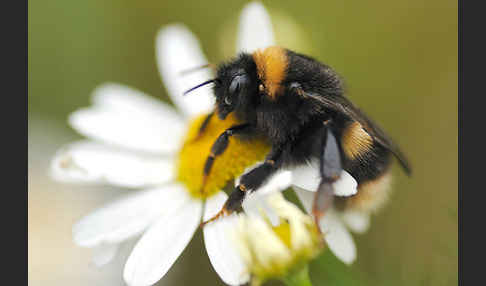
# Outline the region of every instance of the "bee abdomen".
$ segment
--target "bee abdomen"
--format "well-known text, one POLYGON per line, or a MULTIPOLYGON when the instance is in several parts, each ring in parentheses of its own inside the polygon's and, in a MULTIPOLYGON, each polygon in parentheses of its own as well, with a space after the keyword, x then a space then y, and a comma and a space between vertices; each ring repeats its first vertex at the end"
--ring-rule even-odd
POLYGON ((353 121, 354 122, 347 123, 343 129, 341 136, 341 145, 343 156, 344 168, 357 180, 358 184, 361 184, 369 181, 373 181, 388 171, 391 160, 391 154, 389 150, 375 142, 372 138, 362 127, 360 123, 353 121))

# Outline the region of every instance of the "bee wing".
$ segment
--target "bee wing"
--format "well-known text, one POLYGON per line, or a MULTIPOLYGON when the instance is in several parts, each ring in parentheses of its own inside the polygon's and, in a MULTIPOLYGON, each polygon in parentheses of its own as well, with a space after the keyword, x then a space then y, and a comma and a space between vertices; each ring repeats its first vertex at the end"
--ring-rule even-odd
POLYGON ((374 141, 386 148, 397 158, 407 175, 410 175, 412 171, 410 164, 406 157, 397 145, 383 130, 362 111, 346 98, 341 96, 330 98, 325 97, 318 94, 306 93, 307 96, 320 102, 323 107, 336 111, 343 114, 351 119, 360 123, 368 134, 372 137, 374 141))

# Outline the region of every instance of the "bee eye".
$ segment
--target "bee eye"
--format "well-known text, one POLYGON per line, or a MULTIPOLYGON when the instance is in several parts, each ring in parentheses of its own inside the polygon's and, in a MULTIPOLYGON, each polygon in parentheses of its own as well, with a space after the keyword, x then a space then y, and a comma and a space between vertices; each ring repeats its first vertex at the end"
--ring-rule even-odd
POLYGON ((228 96, 226 97, 225 97, 224 101, 226 105, 231 105, 232 102, 229 96, 228 96))
POLYGON ((234 76, 228 90, 230 94, 234 94, 238 93, 243 85, 248 83, 248 76, 245 74, 239 74, 235 76, 234 76))

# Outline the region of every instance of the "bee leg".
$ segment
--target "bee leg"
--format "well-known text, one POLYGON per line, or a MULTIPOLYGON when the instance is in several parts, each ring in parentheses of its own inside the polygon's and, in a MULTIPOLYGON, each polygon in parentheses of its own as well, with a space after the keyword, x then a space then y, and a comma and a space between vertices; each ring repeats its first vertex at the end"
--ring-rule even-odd
POLYGON ((208 220, 202 223, 202 226, 218 218, 223 215, 228 215, 240 208, 247 192, 251 191, 255 191, 269 178, 278 170, 281 164, 281 152, 272 150, 263 163, 242 176, 239 184, 232 192, 220 211, 214 216, 208 220))
POLYGON ((339 146, 337 141, 330 128, 326 128, 323 134, 322 143, 323 145, 321 150, 320 161, 320 168, 321 180, 314 198, 312 212, 316 223, 319 227, 319 221, 320 219, 330 207, 332 203, 334 195, 334 190, 333 183, 338 180, 342 171, 342 166, 339 146))
POLYGON ((206 160, 203 171, 203 177, 202 190, 203 190, 215 159, 225 151, 228 145, 229 141, 229 137, 234 136, 232 135, 248 132, 252 127, 248 124, 243 124, 239 125, 233 126, 223 132, 216 140, 213 144, 211 148, 210 154, 206 160))

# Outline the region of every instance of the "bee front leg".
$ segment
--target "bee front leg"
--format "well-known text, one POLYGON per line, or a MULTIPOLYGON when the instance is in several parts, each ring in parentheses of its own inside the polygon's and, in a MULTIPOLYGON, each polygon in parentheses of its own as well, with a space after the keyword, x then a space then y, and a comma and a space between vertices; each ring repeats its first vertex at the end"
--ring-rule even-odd
POLYGON ((332 203, 334 195, 334 190, 333 183, 338 180, 342 171, 342 165, 339 145, 334 135, 327 124, 323 133, 320 160, 320 170, 321 180, 314 198, 312 212, 316 223, 319 227, 319 220, 325 213, 328 210, 332 203))
POLYGON ((232 126, 223 132, 216 140, 213 144, 211 148, 210 154, 206 160, 203 171, 203 180, 201 188, 201 192, 203 191, 206 184, 207 179, 211 171, 214 162, 216 158, 222 154, 226 149, 229 143, 229 138, 237 134, 247 133, 252 130, 252 126, 248 124, 242 124, 240 125, 232 126))
POLYGON ((248 192, 255 191, 273 175, 281 166, 281 150, 272 149, 272 150, 263 163, 242 176, 239 185, 235 187, 235 188, 225 203, 222 209, 213 217, 202 223, 202 226, 210 222, 215 220, 221 216, 230 214, 240 208, 245 197, 248 192))

